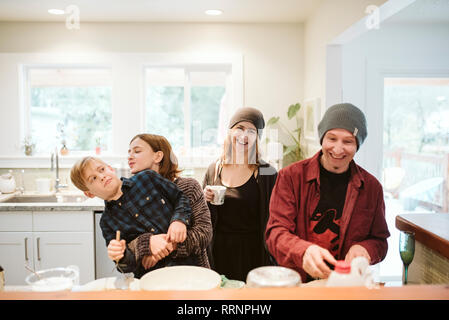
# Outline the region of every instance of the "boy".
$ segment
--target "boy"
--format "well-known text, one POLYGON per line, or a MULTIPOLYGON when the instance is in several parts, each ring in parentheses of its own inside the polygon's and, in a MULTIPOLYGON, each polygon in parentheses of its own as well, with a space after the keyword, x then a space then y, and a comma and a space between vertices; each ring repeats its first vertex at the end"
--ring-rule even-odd
MULTIPOLYGON (((85 157, 76 163, 71 170, 71 182, 87 196, 92 198, 96 196, 105 200, 105 209, 100 220, 100 226, 107 245, 110 245, 111 241, 116 245, 121 245, 124 249, 128 243, 141 234, 149 232, 155 234, 167 233, 167 241, 174 243, 182 243, 186 238, 186 228, 189 224, 191 212, 188 198, 179 190, 175 184, 151 170, 144 170, 129 178, 118 178, 112 168, 100 159, 92 157, 85 157), (119 242, 115 240, 116 233, 119 229, 123 240, 119 242)), ((142 271, 141 265, 138 261, 132 270, 137 278, 142 271)), ((158 267, 170 264, 169 258, 161 260, 158 267)), ((126 250, 120 259, 130 253, 126 250)), ((165 255, 169 255, 167 250, 165 255)))

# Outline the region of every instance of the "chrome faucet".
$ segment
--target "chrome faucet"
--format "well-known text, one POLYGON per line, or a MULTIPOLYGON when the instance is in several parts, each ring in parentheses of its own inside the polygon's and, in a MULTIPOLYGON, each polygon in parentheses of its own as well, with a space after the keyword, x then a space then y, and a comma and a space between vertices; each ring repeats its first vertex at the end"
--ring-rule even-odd
POLYGON ((62 184, 60 183, 59 172, 59 160, 58 151, 56 147, 55 149, 55 153, 52 153, 51 156, 51 171, 56 171, 55 188, 55 192, 57 193, 59 192, 61 188, 68 188, 68 185, 66 184, 62 184), (54 162, 56 161, 56 166, 54 166, 54 162))

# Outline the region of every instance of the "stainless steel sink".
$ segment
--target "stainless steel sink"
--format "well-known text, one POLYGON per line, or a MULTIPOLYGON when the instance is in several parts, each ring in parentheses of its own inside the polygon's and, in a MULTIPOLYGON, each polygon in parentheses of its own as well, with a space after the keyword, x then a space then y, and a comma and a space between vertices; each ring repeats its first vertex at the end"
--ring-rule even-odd
POLYGON ((89 198, 83 195, 63 195, 57 194, 59 195, 17 195, 13 197, 0 203, 78 203, 86 201, 89 198))

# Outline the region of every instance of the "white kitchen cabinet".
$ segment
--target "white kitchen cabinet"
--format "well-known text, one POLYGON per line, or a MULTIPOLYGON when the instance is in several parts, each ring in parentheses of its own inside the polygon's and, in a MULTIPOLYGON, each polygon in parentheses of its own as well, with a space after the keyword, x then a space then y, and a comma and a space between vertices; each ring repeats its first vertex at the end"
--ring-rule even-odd
POLYGON ((95 280, 94 256, 93 245, 94 241, 93 232, 34 232, 34 246, 35 268, 39 270, 57 267, 65 267, 69 265, 77 265, 80 270, 80 285, 95 280))
POLYGON ((69 265, 77 265, 80 269, 80 285, 95 280, 95 269, 93 219, 93 211, 33 211, 28 212, 0 211, 0 264, 5 270, 6 285, 25 285, 25 277, 29 273, 24 267, 25 263, 36 270, 58 267, 65 267, 69 265))
POLYGON ((24 266, 26 264, 33 267, 33 259, 34 255, 33 248, 33 232, 0 232, 0 265, 4 268, 6 285, 25 285, 25 278, 29 273, 24 266))

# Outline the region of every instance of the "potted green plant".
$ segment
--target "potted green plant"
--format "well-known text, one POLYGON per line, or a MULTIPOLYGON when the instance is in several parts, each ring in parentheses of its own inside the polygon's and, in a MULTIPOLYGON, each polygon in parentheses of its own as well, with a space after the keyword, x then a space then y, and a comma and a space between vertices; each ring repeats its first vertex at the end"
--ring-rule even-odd
POLYGON ((66 137, 65 133, 64 124, 61 122, 60 121, 57 125, 57 129, 59 132, 58 136, 61 141, 62 146, 60 150, 60 154, 64 156, 69 154, 69 150, 67 147, 66 137))
POLYGON ((31 137, 29 135, 24 138, 22 147, 26 156, 32 156, 34 153, 36 145, 31 137))
POLYGON ((295 118, 297 128, 292 131, 287 128, 280 120, 280 117, 273 117, 269 119, 267 123, 267 127, 272 127, 278 124, 282 127, 282 130, 286 132, 293 140, 293 144, 288 144, 282 143, 283 147, 283 161, 284 165, 287 165, 297 161, 305 159, 303 149, 301 145, 301 127, 300 120, 298 114, 301 107, 300 103, 296 103, 289 106, 287 113, 288 120, 295 118))

